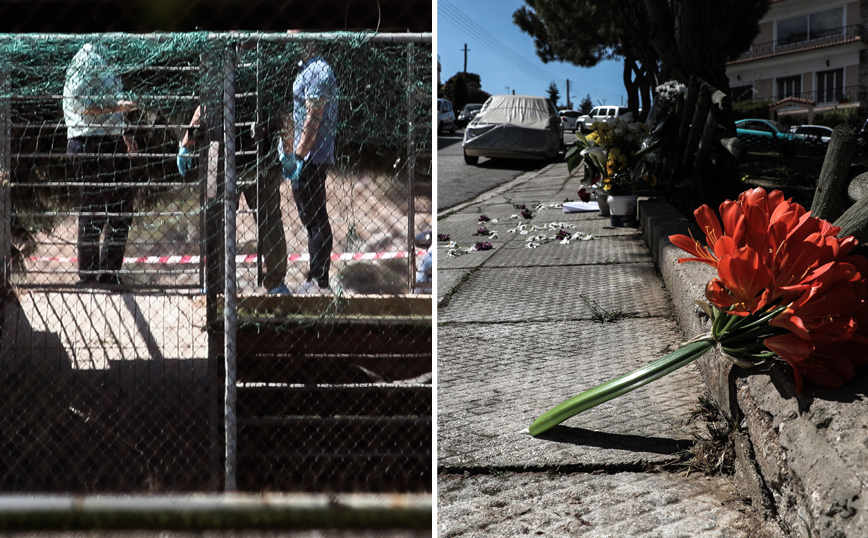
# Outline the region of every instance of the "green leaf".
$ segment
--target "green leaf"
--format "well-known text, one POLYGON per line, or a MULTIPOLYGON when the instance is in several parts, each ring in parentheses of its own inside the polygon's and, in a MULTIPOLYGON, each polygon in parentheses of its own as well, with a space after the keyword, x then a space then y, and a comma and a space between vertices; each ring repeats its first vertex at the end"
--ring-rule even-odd
POLYGON ((716 341, 709 337, 686 344, 675 351, 632 372, 592 388, 550 409, 533 422, 528 429, 530 434, 536 436, 572 417, 593 407, 636 389, 662 377, 696 360, 716 345, 716 341))

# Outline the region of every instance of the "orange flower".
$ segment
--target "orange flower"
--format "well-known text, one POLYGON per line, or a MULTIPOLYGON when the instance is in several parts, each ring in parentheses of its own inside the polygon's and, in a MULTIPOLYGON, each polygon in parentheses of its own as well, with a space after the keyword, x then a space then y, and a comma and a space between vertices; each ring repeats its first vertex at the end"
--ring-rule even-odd
POLYGON ((764 345, 779 356, 793 368, 797 393, 802 393, 805 380, 819 387, 829 389, 837 389, 855 376, 855 367, 865 363, 867 349, 865 345, 858 349, 853 349, 847 354, 846 347, 853 347, 846 342, 842 343, 836 343, 819 348, 809 341, 802 340, 793 334, 789 333, 768 338, 764 340, 764 345), (854 353, 862 353, 861 362, 850 360, 854 353))
POLYGON ((706 288, 706 298, 713 304, 733 315, 746 316, 756 311, 764 305, 761 301, 764 290, 768 287, 772 280, 770 271, 765 267, 759 254, 749 247, 735 248, 735 241, 728 237, 724 237, 718 242, 715 251, 719 255, 718 268, 718 274, 720 278, 711 280, 706 288))
MULTIPOLYGON (((753 328, 765 346, 792 366, 795 371, 797 389, 801 392, 805 380, 822 387, 831 388, 839 386, 853 377, 855 367, 868 362, 868 259, 850 254, 857 243, 854 237, 836 238, 841 229, 813 216, 801 206, 783 197, 780 191, 766 192, 762 189, 751 189, 741 194, 736 201, 727 200, 719 206, 720 221, 706 205, 693 212, 706 236, 707 247, 685 236, 672 236, 670 241, 695 257, 679 259, 679 262, 698 261, 716 267, 718 275, 706 285, 706 299, 724 313, 744 318, 747 325, 753 314, 763 315, 770 307, 781 310, 768 324, 769 331, 753 328), (785 334, 768 336, 775 331, 786 330, 785 334)), ((738 333, 728 329, 721 336, 738 333)))

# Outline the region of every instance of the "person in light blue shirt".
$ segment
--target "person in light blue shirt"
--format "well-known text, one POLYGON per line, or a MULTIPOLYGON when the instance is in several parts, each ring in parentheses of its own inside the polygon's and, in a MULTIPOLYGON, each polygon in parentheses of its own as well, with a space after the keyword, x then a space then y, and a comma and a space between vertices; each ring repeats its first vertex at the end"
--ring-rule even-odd
POLYGON ((133 203, 133 192, 131 188, 112 184, 130 182, 130 161, 127 155, 138 151, 135 139, 127 131, 125 113, 137 109, 132 101, 123 99, 123 87, 115 68, 102 46, 96 43, 87 43, 76 53, 67 69, 63 92, 62 105, 67 132, 67 154, 70 158, 76 181, 81 183, 81 203, 78 221, 78 268, 80 285, 121 284, 120 274, 132 219, 133 203))
POLYGON ((282 140, 279 149, 284 178, 291 181, 293 195, 300 218, 307 231, 310 263, 305 282, 295 292, 299 294, 329 292, 329 274, 333 244, 333 237, 326 206, 326 179, 334 162, 335 138, 338 117, 337 82, 332 68, 322 57, 318 56, 315 44, 305 44, 305 60, 301 64, 301 70, 293 82, 293 109, 292 118, 293 128, 286 130, 292 133, 292 139, 282 140))

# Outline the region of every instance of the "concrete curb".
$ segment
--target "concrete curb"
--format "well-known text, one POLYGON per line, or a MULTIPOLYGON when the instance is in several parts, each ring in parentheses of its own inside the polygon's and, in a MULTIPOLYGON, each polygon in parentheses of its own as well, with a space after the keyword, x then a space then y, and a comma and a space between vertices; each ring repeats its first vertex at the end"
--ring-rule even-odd
MULTIPOLYGON (((777 519, 784 531, 799 537, 845 537, 868 536, 868 401, 868 381, 864 367, 857 374, 857 379, 836 392, 806 387, 803 394, 797 395, 789 367, 779 361, 769 366, 750 371, 735 367, 714 351, 697 361, 710 396, 741 426, 735 436, 737 489, 768 517, 777 519)), ((692 299, 704 299, 704 286, 716 274, 712 267, 697 263, 679 264, 676 259, 684 253, 667 241, 670 234, 692 231, 694 237, 702 237, 701 231, 667 202, 654 199, 642 199, 639 205, 640 222, 653 257, 673 300, 678 321, 687 337, 707 332, 709 321, 692 299)))

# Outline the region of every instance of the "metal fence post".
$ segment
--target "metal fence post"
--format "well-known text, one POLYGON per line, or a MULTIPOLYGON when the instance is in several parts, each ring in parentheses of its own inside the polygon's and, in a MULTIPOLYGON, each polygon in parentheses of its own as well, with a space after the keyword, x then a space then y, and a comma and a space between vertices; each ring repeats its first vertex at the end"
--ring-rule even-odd
POLYGON ((206 164, 200 168, 202 186, 203 222, 203 249, 204 255, 203 278, 206 295, 206 322, 208 329, 208 361, 207 365, 208 401, 208 432, 210 488, 219 489, 225 474, 222 461, 224 442, 223 428, 224 388, 223 331, 216 328, 220 326, 219 300, 223 290, 223 266, 221 262, 224 251, 222 243, 224 226, 222 158, 221 151, 223 142, 222 97, 223 89, 215 86, 223 70, 222 57, 210 52, 202 57, 205 84, 202 89, 200 103, 207 144, 202 150, 200 159, 206 164))
MULTIPOLYGON (((11 285, 11 222, 10 199, 11 164, 11 124, 10 115, 8 71, 6 64, 0 64, 0 287, 3 291, 2 297, 6 296, 5 292, 11 285)), ((0 311, 4 308, 0 302, 0 311)), ((2 321, 2 313, 0 313, 0 321, 2 321)))
POLYGON ((229 491, 236 491, 237 428, 236 403, 237 316, 236 269, 235 265, 236 243, 236 219, 238 200, 236 180, 235 137, 235 88, 236 44, 231 42, 226 46, 225 61, 224 92, 224 130, 225 166, 224 203, 225 225, 224 229, 225 245, 224 337, 225 384, 224 413, 225 443, 225 479, 224 490, 229 491))
POLYGON ((414 43, 408 43, 407 47, 408 95, 407 99, 408 119, 407 165, 408 169, 409 200, 408 209, 408 238, 409 242, 408 249, 410 291, 414 290, 416 285, 416 276, 415 271, 416 265, 415 223, 416 213, 415 202, 416 204, 415 179, 416 151, 415 142, 415 119, 414 114, 415 98, 415 88, 413 87, 415 58, 414 57, 414 43))

